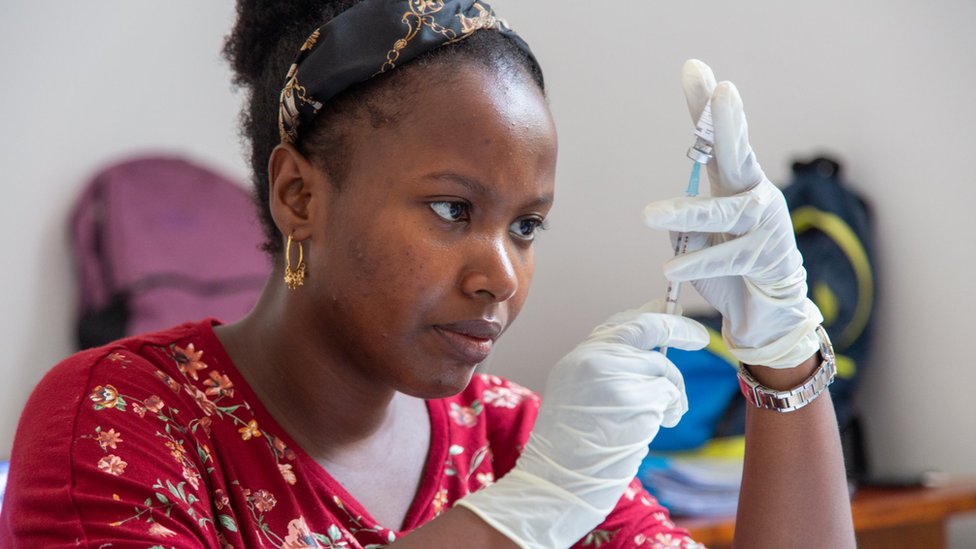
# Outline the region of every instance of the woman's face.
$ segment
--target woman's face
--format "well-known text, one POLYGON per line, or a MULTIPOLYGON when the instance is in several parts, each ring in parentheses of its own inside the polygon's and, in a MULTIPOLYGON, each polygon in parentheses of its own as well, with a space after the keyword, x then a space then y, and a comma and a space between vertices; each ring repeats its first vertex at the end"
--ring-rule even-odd
MULTIPOLYGON (((476 365, 486 359, 497 337, 515 320, 526 298, 534 267, 533 248, 538 228, 548 213, 553 199, 557 149, 555 128, 543 96, 535 84, 521 75, 501 76, 484 68, 469 66, 439 85, 427 84, 404 100, 395 124, 379 129, 368 128, 356 139, 343 188, 319 203, 324 220, 305 243, 309 276, 303 288, 315 309, 308 311, 329 354, 355 374, 412 396, 434 398, 455 394, 467 385, 476 365)), ((420 69, 440 73, 443 66, 420 69)))

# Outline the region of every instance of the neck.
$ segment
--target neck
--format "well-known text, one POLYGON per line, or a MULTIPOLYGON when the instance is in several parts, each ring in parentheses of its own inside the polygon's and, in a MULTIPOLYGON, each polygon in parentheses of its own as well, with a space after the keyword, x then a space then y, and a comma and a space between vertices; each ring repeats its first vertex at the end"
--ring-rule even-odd
POLYGON ((329 337, 310 335, 304 330, 316 329, 312 323, 300 324, 302 315, 289 312, 287 290, 277 277, 272 276, 255 308, 240 322, 215 328, 217 336, 236 366, 274 418, 304 450, 316 459, 329 460, 368 444, 372 440, 393 430, 397 410, 417 404, 415 400, 367 378, 344 359, 329 337))

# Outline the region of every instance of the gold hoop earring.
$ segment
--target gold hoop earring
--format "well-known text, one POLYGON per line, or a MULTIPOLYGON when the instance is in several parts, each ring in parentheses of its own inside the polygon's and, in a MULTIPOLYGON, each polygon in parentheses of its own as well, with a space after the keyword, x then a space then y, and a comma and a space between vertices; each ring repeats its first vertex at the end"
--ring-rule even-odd
POLYGON ((292 269, 291 264, 290 249, 293 237, 289 235, 286 246, 285 259, 286 257, 286 265, 284 279, 286 285, 288 289, 293 290, 303 286, 305 275, 305 264, 303 258, 303 250, 302 243, 298 240, 298 259, 297 268, 292 269))

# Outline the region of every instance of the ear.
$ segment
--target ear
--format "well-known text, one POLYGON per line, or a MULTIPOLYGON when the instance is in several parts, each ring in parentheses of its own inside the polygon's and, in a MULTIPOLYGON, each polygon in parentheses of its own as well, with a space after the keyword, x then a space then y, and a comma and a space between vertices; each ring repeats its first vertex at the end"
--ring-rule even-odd
POLYGON ((309 238, 312 232, 312 227, 323 226, 322 221, 316 217, 326 210, 321 207, 329 198, 332 187, 328 177, 323 171, 316 168, 292 144, 278 144, 270 155, 268 168, 269 178, 269 208, 276 225, 284 236, 292 235, 298 242, 309 238))

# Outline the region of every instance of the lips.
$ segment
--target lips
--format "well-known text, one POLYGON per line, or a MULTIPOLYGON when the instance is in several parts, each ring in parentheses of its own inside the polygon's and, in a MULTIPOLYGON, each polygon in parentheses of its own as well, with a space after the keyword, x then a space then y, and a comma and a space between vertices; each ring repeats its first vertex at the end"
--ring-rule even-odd
POLYGON ((493 347, 493 343, 501 333, 502 325, 496 321, 479 319, 436 325, 434 327, 453 355, 464 363, 476 364, 483 362, 489 355, 493 347))

